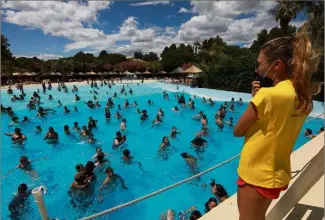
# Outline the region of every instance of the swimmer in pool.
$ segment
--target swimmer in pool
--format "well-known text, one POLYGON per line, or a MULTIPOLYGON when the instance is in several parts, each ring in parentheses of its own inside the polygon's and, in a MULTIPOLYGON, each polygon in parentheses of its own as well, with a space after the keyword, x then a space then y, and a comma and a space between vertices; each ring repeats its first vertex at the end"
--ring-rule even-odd
POLYGON ((101 191, 107 186, 107 184, 111 183, 111 184, 115 185, 115 183, 119 180, 121 183, 123 189, 128 189, 125 184, 123 178, 119 175, 113 172, 115 171, 110 167, 108 167, 105 171, 105 172, 107 175, 107 176, 101 186, 99 190, 99 191, 101 195, 101 191))
POLYGON ((193 156, 187 153, 181 153, 181 157, 185 160, 187 164, 190 168, 190 169, 194 169, 198 168, 198 166, 196 162, 197 162, 197 159, 193 156))
POLYGON ((77 112, 78 112, 77 106, 74 106, 74 111, 77 112))
POLYGON ((78 124, 78 122, 74 122, 73 130, 77 131, 75 132, 80 132, 81 130, 78 124))
POLYGON ((138 106, 138 104, 135 100, 130 106, 134 106, 132 107, 138 106))
POLYGON ((148 101, 148 105, 150 106, 154 104, 153 101, 149 100, 148 101))
POLYGON ((121 123, 120 124, 120 131, 126 131, 126 120, 127 119, 123 118, 121 123))
POLYGON ((51 94, 50 94, 48 98, 48 100, 53 100, 53 98, 51 94))
POLYGON ((62 106, 62 104, 60 100, 58 100, 58 106, 62 106))
POLYGON ((81 190, 89 188, 90 184, 90 181, 88 181, 85 173, 83 172, 77 172, 79 173, 75 174, 73 183, 70 185, 70 189, 73 190, 81 190))
POLYGON ((159 151, 161 151, 165 149, 166 148, 171 145, 167 136, 164 136, 162 140, 162 142, 159 148, 159 151))
POLYGON ((23 123, 30 122, 30 119, 26 116, 24 116, 23 120, 20 122, 23 123))
POLYGON ((204 114, 203 111, 201 111, 191 119, 195 120, 201 120, 204 114))
POLYGON ((90 134, 88 139, 88 143, 91 144, 95 144, 97 140, 98 139, 95 139, 93 134, 90 134))
POLYGON ((142 111, 139 109, 137 109, 136 113, 141 114, 142 114, 142 111))
POLYGON ((121 111, 122 109, 119 103, 118 105, 118 111, 121 111))
POLYGON ((68 106, 64 106, 64 113, 67 114, 71 112, 67 107, 68 106))
POLYGON ((216 120, 216 123, 219 129, 222 130, 224 128, 224 124, 221 116, 218 116, 216 120))
POLYGON ((123 137, 120 131, 117 131, 116 133, 116 137, 114 138, 112 148, 115 149, 116 149, 125 143, 126 139, 126 138, 125 134, 123 137))
POLYGON ((317 136, 315 134, 314 135, 311 129, 310 128, 306 128, 304 132, 304 136, 310 138, 311 139, 317 136))
MULTIPOLYGON (((99 153, 103 153, 102 148, 101 147, 97 147, 96 149, 96 153, 92 158, 92 160, 99 160, 97 158, 99 153)), ((108 153, 104 153, 104 156, 109 156, 109 154, 108 153)))
POLYGON ((115 91, 113 97, 116 98, 117 97, 117 93, 115 91))
POLYGON ((89 136, 89 132, 86 126, 82 126, 80 134, 82 135, 80 136, 87 137, 89 136))
POLYGON ((236 111, 234 109, 234 104, 232 102, 229 108, 229 111, 232 112, 236 111))
POLYGON ((230 116, 229 121, 226 122, 226 124, 230 125, 228 126, 233 126, 233 117, 231 117, 230 116))
POLYGON ((105 110, 105 118, 107 121, 111 119, 111 114, 108 108, 106 109, 105 110))
POLYGON ((214 104, 215 104, 211 98, 208 99, 208 104, 212 106, 214 106, 214 104))
POLYGON ((74 101, 76 102, 80 101, 81 97, 80 97, 76 94, 75 93, 75 97, 74 101))
POLYGON ((194 102, 194 100, 193 102, 191 98, 189 98, 189 100, 188 105, 190 109, 195 109, 194 102))
POLYGON ((157 115, 162 119, 164 116, 164 112, 161 107, 160 109, 159 107, 157 115))
POLYGON ((156 115, 156 116, 155 120, 152 121, 152 125, 155 126, 160 124, 164 121, 161 120, 159 115, 156 115))
POLYGON ((123 117, 119 112, 118 110, 117 112, 116 112, 114 117, 118 119, 119 120, 123 117))
MULTIPOLYGON (((97 99, 97 98, 94 94, 93 99, 95 102, 97 99)), ((94 92, 96 92, 95 90, 94 92)))
POLYGON ((97 160, 95 162, 95 166, 97 167, 102 165, 106 163, 107 162, 109 161, 106 159, 105 158, 105 154, 102 152, 98 152, 97 154, 97 158, 96 156, 97 160))
POLYGON ((201 147, 207 144, 207 141, 206 140, 202 138, 202 134, 200 133, 201 132, 197 133, 195 138, 191 141, 192 146, 197 147, 201 147))
POLYGON ((131 156, 131 152, 127 149, 124 149, 123 152, 122 158, 120 158, 124 161, 122 162, 128 165, 136 163, 134 164, 138 164, 138 165, 140 169, 140 170, 144 171, 142 169, 142 165, 141 163, 136 161, 131 161, 133 160, 133 156, 131 156))
POLYGON ((41 133, 42 131, 42 129, 40 125, 37 125, 34 131, 36 133, 41 133))
POLYGON ((170 110, 174 111, 172 112, 179 112, 179 110, 177 106, 176 106, 170 110))
POLYGON ((131 87, 129 90, 129 94, 132 95, 133 95, 133 92, 131 87))
POLYGON ((14 197, 10 202, 8 206, 8 210, 10 211, 10 216, 9 214, 10 219, 23 219, 24 217, 24 213, 29 211, 28 207, 29 206, 25 204, 32 190, 30 189, 28 189, 27 185, 24 183, 23 183, 19 185, 17 194, 14 197))
POLYGON ((129 103, 126 99, 123 106, 124 108, 128 108, 129 107, 129 103))
POLYGON ((38 176, 35 170, 33 170, 32 165, 32 163, 43 160, 47 160, 48 158, 49 157, 40 158, 32 160, 29 160, 27 156, 21 156, 19 160, 19 164, 13 169, 9 170, 5 176, 5 177, 12 172, 18 169, 21 169, 31 173, 34 176, 38 176))
POLYGON ((8 125, 8 127, 14 126, 18 126, 19 124, 19 118, 17 116, 13 116, 15 117, 12 117, 11 121, 8 125))
POLYGON ((27 137, 23 134, 21 133, 21 129, 19 128, 15 128, 14 131, 14 133, 5 133, 6 136, 11 136, 12 138, 12 143, 17 144, 22 144, 25 139, 26 141, 27 137))
POLYGON ((143 122, 148 119, 147 111, 146 110, 142 110, 142 114, 140 118, 141 122, 143 122))
POLYGON ((88 128, 90 129, 98 127, 97 126, 97 124, 98 120, 95 120, 91 117, 89 117, 88 122, 88 128))
POLYGON ((181 134, 182 133, 176 130, 178 129, 174 126, 171 131, 170 133, 170 137, 174 139, 177 137, 177 134, 181 134))
POLYGON ((208 120, 206 115, 203 115, 201 121, 202 128, 207 129, 208 129, 208 120))
POLYGON ((57 132, 55 132, 53 127, 49 127, 48 130, 48 131, 45 137, 44 136, 44 140, 51 140, 58 141, 59 137, 57 132))
POLYGON ((71 133, 68 125, 64 125, 64 133, 68 135, 69 135, 73 134, 71 133))

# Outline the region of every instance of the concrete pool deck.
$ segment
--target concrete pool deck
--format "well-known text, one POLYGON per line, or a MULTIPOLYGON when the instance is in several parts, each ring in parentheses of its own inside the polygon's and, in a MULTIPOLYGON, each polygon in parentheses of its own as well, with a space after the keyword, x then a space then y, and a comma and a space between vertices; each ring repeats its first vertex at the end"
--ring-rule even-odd
MULTIPOLYGON (((283 219, 290 220, 304 219, 313 220, 320 220, 324 219, 324 173, 319 180, 316 182, 300 200, 286 215, 283 219)), ((321 151, 323 150, 324 146, 324 132, 308 142, 300 148, 292 153, 291 158, 291 166, 293 177, 289 185, 288 192, 294 184, 303 172, 301 172, 305 169, 305 165, 321 151)), ((212 210, 208 213, 203 216, 200 220, 213 220, 217 219, 238 220, 239 216, 237 205, 237 194, 235 194, 212 210)), ((273 201, 268 211, 268 215, 274 206, 285 196, 287 192, 281 194, 279 199, 273 201)), ((321 155, 322 159, 322 168, 324 172, 324 157, 325 156, 321 155)), ((267 220, 280 220, 273 218, 267 218, 267 220)))

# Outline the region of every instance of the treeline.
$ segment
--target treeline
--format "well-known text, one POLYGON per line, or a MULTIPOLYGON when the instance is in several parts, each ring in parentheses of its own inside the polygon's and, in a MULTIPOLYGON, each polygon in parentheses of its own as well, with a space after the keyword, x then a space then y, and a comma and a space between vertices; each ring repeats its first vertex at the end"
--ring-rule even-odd
MULTIPOLYGON (((279 5, 271 12, 279 23, 281 27, 275 27, 270 30, 262 30, 249 48, 243 48, 225 43, 222 38, 218 36, 204 40, 203 42, 196 42, 192 44, 183 44, 177 45, 173 44, 164 48, 159 57, 156 53, 152 52, 145 54, 141 52, 135 52, 133 59, 127 59, 123 54, 111 53, 107 53, 105 50, 101 51, 97 57, 92 54, 80 51, 72 57, 60 58, 61 59, 43 61, 36 57, 30 58, 21 57, 17 58, 13 57, 9 49, 9 41, 2 35, 1 51, 2 53, 2 74, 10 74, 14 72, 28 71, 41 74, 49 72, 60 72, 64 74, 72 72, 105 72, 110 71, 121 72, 128 71, 133 72, 137 71, 140 72, 149 71, 155 73, 163 70, 169 72, 180 66, 186 68, 194 64, 203 70, 202 78, 204 83, 203 87, 244 92, 250 92, 250 85, 254 73, 257 56, 261 46, 266 42, 272 39, 285 36, 293 36, 296 31, 295 27, 289 25, 290 21, 296 17, 300 11, 305 11, 308 18, 307 22, 310 24, 310 32, 313 43, 317 43, 318 48, 321 48, 322 58, 318 70, 314 75, 314 79, 321 82, 324 82, 324 60, 323 56, 324 40, 324 3, 315 1, 307 2, 278 1, 279 5)), ((315 98, 318 100, 324 100, 323 91, 315 98)))

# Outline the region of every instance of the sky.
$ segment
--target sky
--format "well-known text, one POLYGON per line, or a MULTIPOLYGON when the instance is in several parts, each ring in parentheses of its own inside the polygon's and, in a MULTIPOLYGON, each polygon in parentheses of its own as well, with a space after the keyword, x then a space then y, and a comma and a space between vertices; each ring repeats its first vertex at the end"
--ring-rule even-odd
MULTIPOLYGON (((2 17, 2 32, 9 40, 11 50, 14 56, 37 57, 44 60, 71 56, 80 51, 89 52, 97 55, 102 49, 110 53, 122 53, 129 57, 139 51, 146 53, 153 51, 159 55, 165 47, 173 43, 178 44, 183 43, 188 44, 197 41, 201 42, 207 38, 221 36, 226 43, 248 48, 256 38, 257 34, 263 29, 270 29, 278 24, 269 12, 277 3, 273 1, 161 1, 23 1, 1 1, 2 7, 1 11, 2 17)), ((291 24, 300 25, 305 18, 302 13, 291 24)))

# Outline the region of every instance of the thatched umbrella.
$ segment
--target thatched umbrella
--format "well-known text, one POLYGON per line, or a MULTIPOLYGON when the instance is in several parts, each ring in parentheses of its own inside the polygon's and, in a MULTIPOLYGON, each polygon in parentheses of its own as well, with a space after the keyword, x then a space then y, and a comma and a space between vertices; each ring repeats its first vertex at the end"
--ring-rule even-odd
POLYGON ((202 72, 203 71, 194 65, 191 66, 191 67, 185 70, 185 73, 197 74, 202 73, 202 72))
POLYGON ((144 71, 146 72, 143 72, 143 74, 152 74, 152 73, 148 71, 144 71))
POLYGON ((180 67, 179 67, 175 69, 169 74, 175 74, 182 73, 186 72, 180 67))

